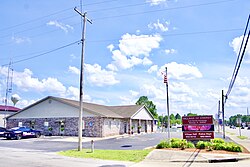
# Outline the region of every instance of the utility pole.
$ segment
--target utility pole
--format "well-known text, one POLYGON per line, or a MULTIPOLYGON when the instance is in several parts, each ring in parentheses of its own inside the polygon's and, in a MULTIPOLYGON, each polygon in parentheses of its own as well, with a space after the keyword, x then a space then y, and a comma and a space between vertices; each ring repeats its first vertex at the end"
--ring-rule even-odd
POLYGON ((81 57, 81 61, 80 78, 80 92, 79 96, 80 100, 79 105, 80 106, 78 128, 78 151, 81 151, 82 149, 82 133, 83 123, 82 119, 83 115, 83 88, 84 72, 84 52, 85 40, 86 22, 87 21, 92 24, 92 21, 87 18, 87 12, 84 12, 83 15, 80 11, 79 12, 75 6, 74 10, 82 17, 83 17, 83 21, 82 36, 81 42, 82 44, 81 57))
POLYGON ((220 134, 220 99, 218 102, 218 131, 220 134))
POLYGON ((225 97, 224 96, 224 92, 222 89, 222 117, 223 131, 223 137, 225 140, 225 122, 224 109, 224 101, 225 103, 224 99, 225 97))
POLYGON ((167 67, 165 67, 164 84, 165 82, 166 84, 166 104, 167 106, 166 107, 168 119, 168 123, 167 127, 168 133, 168 138, 170 141, 170 121, 169 106, 169 101, 168 88, 168 84, 167 71, 167 67))

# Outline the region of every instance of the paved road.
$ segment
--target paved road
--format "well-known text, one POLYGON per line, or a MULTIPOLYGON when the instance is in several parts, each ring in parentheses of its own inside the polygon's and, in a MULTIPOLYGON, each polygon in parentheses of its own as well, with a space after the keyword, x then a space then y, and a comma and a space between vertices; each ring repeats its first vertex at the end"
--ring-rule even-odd
MULTIPOLYGON (((107 139, 103 140, 95 141, 95 149, 109 149, 126 150, 130 149, 136 150, 143 149, 157 145, 160 141, 166 139, 167 135, 166 133, 153 133, 149 134, 145 134, 129 136, 116 138, 107 139)), ((65 137, 60 140, 60 137, 53 137, 51 138, 48 137, 44 138, 33 138, 18 140, 11 140, 1 139, 0 142, 0 147, 16 148, 25 149, 37 150, 49 152, 55 152, 64 150, 75 149, 77 148, 78 144, 75 139, 74 141, 64 140, 68 138, 66 137, 65 137), (52 140, 56 138, 59 140, 52 140)), ((182 132, 172 132, 170 137, 180 138, 182 134, 180 133, 182 132)), ((86 148, 90 148, 90 142, 83 142, 83 147, 86 148)))
POLYGON ((51 152, 45 152, 36 150, 20 149, 12 148, 0 147, 1 156, 0 157, 0 167, 123 167, 130 166, 135 163, 130 162, 116 161, 101 160, 95 159, 86 159, 60 156, 55 153, 51 152))
MULTIPOLYGON (((95 141, 94 146, 95 144, 95 149, 102 149, 125 150, 139 150, 154 146, 156 145, 167 137, 167 133, 163 132, 164 133, 155 133, 136 135, 129 136, 116 138, 112 138, 108 139, 95 141)), ((47 137, 45 138, 33 138, 18 140, 9 140, 1 139, 0 142, 0 147, 16 148, 25 149, 37 150, 51 152, 55 152, 59 151, 72 149, 76 149, 78 146, 77 140, 64 140, 71 137, 65 137, 61 139, 59 138, 61 137, 47 137), (56 138, 59 140, 52 140, 56 138)), ((176 132, 171 132, 171 138, 182 138, 182 133, 183 132, 180 131, 176 132)), ((88 142, 83 142, 83 147, 86 148, 91 148, 89 140, 88 142)), ((215 133, 215 137, 223 137, 219 134, 215 133)), ((231 140, 229 139, 227 138, 227 140, 231 140)))

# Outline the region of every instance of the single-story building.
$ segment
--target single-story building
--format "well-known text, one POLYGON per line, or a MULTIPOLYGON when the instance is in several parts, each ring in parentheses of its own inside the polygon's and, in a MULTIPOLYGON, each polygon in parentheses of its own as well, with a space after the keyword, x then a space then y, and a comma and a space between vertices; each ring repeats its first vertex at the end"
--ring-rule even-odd
POLYGON ((4 105, 0 105, 0 127, 6 127, 6 122, 5 118, 19 111, 20 110, 22 110, 18 108, 13 106, 4 105))
MULTIPOLYGON (((154 121, 154 117, 144 105, 137 105, 115 106, 108 106, 90 103, 83 102, 83 115, 82 119, 83 125, 83 136, 94 137, 102 137, 122 134, 129 133, 127 134, 142 132, 152 132, 155 130, 154 121)), ((72 100, 61 98, 49 96, 21 110, 17 113, 7 117, 7 128, 10 128, 18 126, 27 126, 35 129, 42 130, 44 134, 75 136, 79 135, 78 134, 79 108, 79 101, 72 100)))

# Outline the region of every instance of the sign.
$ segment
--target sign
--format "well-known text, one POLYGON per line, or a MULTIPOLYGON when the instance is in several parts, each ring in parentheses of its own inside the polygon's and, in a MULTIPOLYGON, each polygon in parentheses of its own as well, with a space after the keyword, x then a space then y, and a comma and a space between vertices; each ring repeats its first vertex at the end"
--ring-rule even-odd
POLYGON ((182 127, 182 131, 214 131, 214 125, 183 125, 182 127))
POLYGON ((213 124, 213 119, 212 115, 208 115, 210 116, 183 116, 182 119, 182 124, 184 125, 188 124, 186 125, 195 125, 200 124, 204 125, 209 124, 207 125, 212 124, 213 124))
POLYGON ((212 115, 209 115, 205 116, 183 116, 182 119, 183 126, 182 127, 183 135, 183 139, 192 140, 204 140, 213 139, 214 137, 214 132, 213 117, 212 115))
POLYGON ((183 139, 192 140, 203 140, 210 139, 214 139, 214 133, 212 132, 183 132, 183 139))

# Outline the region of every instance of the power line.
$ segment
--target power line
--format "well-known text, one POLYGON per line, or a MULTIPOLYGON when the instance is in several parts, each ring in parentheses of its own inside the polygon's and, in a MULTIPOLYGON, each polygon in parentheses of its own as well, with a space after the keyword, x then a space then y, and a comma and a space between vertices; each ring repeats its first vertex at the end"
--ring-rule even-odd
MULTIPOLYGON (((204 34, 217 33, 225 32, 240 31, 243 29, 241 28, 237 28, 233 29, 229 29, 213 30, 205 31, 189 32, 182 33, 168 34, 160 34, 160 36, 165 37, 177 36, 194 35, 204 34)), ((105 42, 114 41, 121 40, 117 38, 115 39, 111 39, 95 40, 90 40, 86 42, 94 42, 92 43, 99 42, 105 42)), ((153 36, 146 36, 138 37, 137 35, 137 37, 126 39, 122 39, 125 40, 130 40, 137 39, 146 38, 155 37, 153 36)))
MULTIPOLYGON (((27 58, 16 61, 12 61, 12 64, 16 64, 22 62, 32 59, 43 56, 44 55, 57 51, 70 46, 75 44, 81 42, 81 40, 79 40, 68 44, 54 49, 44 52, 40 54, 35 55, 27 58)), ((3 66, 7 66, 9 64, 3 64, 5 65, 1 65, 3 66)))
POLYGON ((221 0, 223 1, 219 1, 206 3, 199 4, 189 5, 178 7, 169 8, 163 9, 153 10, 149 11, 139 12, 127 14, 112 16, 103 17, 92 19, 96 21, 97 20, 101 20, 105 19, 116 18, 130 16, 144 14, 150 13, 161 12, 171 10, 181 9, 188 8, 203 6, 213 5, 215 4, 224 3, 232 1, 236 1, 234 0, 221 0))
MULTIPOLYGON (((4 31, 8 30, 21 26, 34 22, 39 21, 37 20, 41 20, 48 17, 62 13, 66 12, 67 11, 71 10, 76 6, 72 6, 74 7, 67 8, 53 13, 46 15, 33 19, 27 21, 22 23, 18 24, 3 28, 4 29, 0 29, 0 31, 4 31)), ((107 0, 105 1, 98 2, 92 3, 84 4, 84 6, 88 6, 100 4, 111 2, 115 1, 119 1, 117 0, 107 0)))
MULTIPOLYGON (((104 19, 130 16, 144 14, 150 13, 159 12, 170 10, 181 9, 195 7, 211 5, 222 3, 230 2, 231 1, 236 1, 234 0, 221 0, 223 1, 219 1, 213 2, 200 4, 190 5, 179 7, 170 8, 164 9, 154 10, 141 12, 126 14, 122 15, 110 16, 100 18, 92 19, 95 20, 100 20, 104 19)), ((40 17, 35 19, 29 20, 29 21, 5 28, 0 30, 1 31, 12 29, 20 26, 34 22, 48 17, 62 13, 66 11, 72 10, 72 8, 68 8, 51 14, 40 17)), ((134 4, 121 6, 103 9, 95 10, 89 12, 94 12, 112 10, 122 8, 124 8, 142 5, 148 4, 146 3, 137 3, 139 4, 134 4)), ((18 34, 32 30, 39 28, 44 26, 44 24, 37 26, 22 30, 23 31, 14 32, 14 34, 18 34)), ((79 5, 82 6, 86 6, 100 4, 110 2, 117 1, 119 0, 109 0, 107 1, 99 2, 86 4, 84 5, 79 5)), ((61 21, 75 17, 77 16, 75 14, 57 20, 61 21)), ((11 34, 4 35, 0 37, 1 38, 9 37, 11 34)), ((59 31, 59 30, 60 29, 56 30, 59 31)))
POLYGON ((250 33, 250 29, 247 36, 248 37, 246 37, 246 33, 248 28, 250 17, 250 16, 249 14, 247 22, 243 36, 243 37, 240 48, 238 54, 238 55, 235 66, 232 76, 229 86, 228 90, 225 96, 226 97, 225 99, 225 103, 227 99, 230 94, 236 79, 238 73, 244 56, 245 51, 247 46, 250 33), (244 43, 244 47, 242 52, 242 47, 244 43), (245 41, 245 36, 246 38, 246 39, 245 41))

